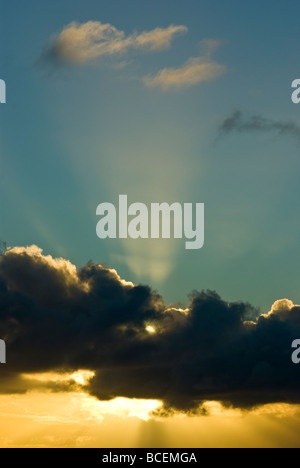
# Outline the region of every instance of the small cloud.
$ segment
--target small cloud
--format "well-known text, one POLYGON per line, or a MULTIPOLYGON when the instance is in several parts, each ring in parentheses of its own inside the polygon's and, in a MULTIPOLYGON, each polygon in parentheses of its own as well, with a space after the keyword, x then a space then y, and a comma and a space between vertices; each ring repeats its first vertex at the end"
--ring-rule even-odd
POLYGON ((275 133, 280 136, 289 136, 297 138, 300 138, 300 125, 293 121, 292 120, 288 121, 269 119, 259 114, 245 116, 240 110, 236 110, 220 124, 219 134, 229 134, 234 132, 241 133, 252 133, 256 132, 267 133, 275 133))
POLYGON ((149 88, 159 87, 164 91, 177 90, 194 86, 203 82, 212 80, 220 76, 226 72, 226 67, 215 62, 211 58, 212 53, 220 46, 221 42, 215 39, 204 39, 199 43, 200 57, 190 58, 182 67, 176 68, 167 68, 160 70, 157 74, 152 76, 150 75, 144 78, 144 84, 149 88))
POLYGON ((52 40, 50 45, 39 60, 39 62, 50 62, 63 65, 65 64, 82 65, 100 57, 117 55, 119 56, 125 54, 131 49, 139 50, 143 52, 164 50, 170 47, 173 40, 176 35, 187 32, 187 27, 180 25, 178 26, 172 25, 167 28, 157 28, 150 31, 146 31, 139 33, 135 32, 128 36, 122 31, 110 24, 106 24, 96 21, 90 21, 81 24, 74 21, 68 25, 52 40))
POLYGON ((221 43, 221 41, 217 39, 203 39, 199 44, 199 51, 200 49, 201 56, 211 56, 213 52, 214 53, 216 49, 220 47, 221 43))
POLYGON ((190 58, 181 68, 166 68, 160 71, 154 76, 148 76, 144 78, 145 85, 149 88, 160 87, 163 91, 176 90, 192 87, 205 81, 209 81, 222 75, 226 71, 226 67, 212 61, 206 58, 190 58))
POLYGON ((173 25, 165 29, 161 28, 157 28, 151 31, 131 36, 132 45, 134 48, 138 48, 152 50, 154 51, 168 49, 171 45, 173 38, 178 34, 187 32, 188 28, 184 26, 175 26, 173 25))

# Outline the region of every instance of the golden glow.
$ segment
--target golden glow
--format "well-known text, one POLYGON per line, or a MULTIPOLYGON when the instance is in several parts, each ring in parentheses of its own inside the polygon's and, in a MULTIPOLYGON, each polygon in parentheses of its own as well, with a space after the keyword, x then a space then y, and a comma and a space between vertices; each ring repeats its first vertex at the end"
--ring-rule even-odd
POLYGON ((172 307, 170 307, 165 310, 166 314, 168 312, 179 312, 187 316, 190 314, 190 310, 189 308, 185 309, 172 307))
POLYGON ((50 372, 46 373, 26 374, 22 374, 22 377, 27 380, 31 380, 43 383, 51 382, 58 383, 68 383, 73 381, 79 385, 83 386, 87 385, 90 379, 94 377, 94 372, 86 370, 79 370, 73 373, 60 373, 50 372))
POLYGON ((95 373, 90 371, 78 371, 70 375, 70 379, 73 380, 80 385, 85 386, 88 384, 89 380, 94 377, 95 373))
POLYGON ((132 447, 156 448, 231 447, 299 447, 300 407, 285 404, 267 405, 249 412, 223 408, 219 402, 206 402, 205 407, 209 412, 208 416, 191 417, 182 415, 175 415, 168 418, 153 418, 150 413, 160 407, 160 402, 149 400, 132 400, 120 398, 107 402, 101 402, 83 392, 57 393, 36 391, 25 394, 0 396, 0 447, 113 447, 117 448, 132 447))
POLYGON ((121 398, 117 398, 108 402, 96 401, 98 400, 92 402, 92 405, 100 411, 101 415, 114 415, 123 418, 129 418, 133 417, 146 421, 150 420, 152 413, 160 407, 162 403, 156 400, 145 400, 133 399, 121 398))
POLYGON ((150 334, 156 334, 156 329, 152 326, 150 325, 146 327, 146 331, 150 334))

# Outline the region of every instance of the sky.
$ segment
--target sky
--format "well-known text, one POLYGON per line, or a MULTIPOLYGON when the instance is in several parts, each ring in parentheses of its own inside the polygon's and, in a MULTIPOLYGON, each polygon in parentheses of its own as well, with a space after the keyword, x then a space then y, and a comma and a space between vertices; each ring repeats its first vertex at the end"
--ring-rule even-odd
POLYGON ((298 370, 288 359, 292 340, 300 337, 298 267, 300 256, 299 180, 300 107, 291 102, 291 82, 300 77, 298 54, 300 4, 295 0, 278 1, 200 0, 101 0, 71 0, 0 2, 0 76, 7 84, 7 104, 0 104, 0 239, 11 248, 0 260, 0 338, 7 340, 11 363, 6 365, 2 380, 1 415, 12 431, 1 439, 4 445, 100 444, 95 432, 127 423, 138 436, 124 444, 156 444, 151 438, 152 424, 160 428, 170 446, 179 443, 180 424, 185 423, 192 442, 194 425, 202 434, 205 417, 211 430, 201 436, 203 445, 233 445, 239 432, 239 445, 247 444, 271 445, 296 443, 291 435, 299 427, 298 370), (205 203, 205 246, 200 250, 185 250, 183 240, 100 240, 96 234, 96 207, 103 202, 117 203, 120 194, 127 194, 130 203, 205 203), (212 440, 220 422, 231 429, 225 440, 212 440), (63 403, 71 392, 74 420, 67 419, 63 403), (77 425, 92 419, 96 429, 93 434, 87 429, 78 432, 77 425), (84 384, 69 376, 79 371, 92 372, 84 384), (82 353, 74 354, 74 340, 82 339, 82 353), (160 375, 175 376, 170 390, 160 375), (131 374, 133 385, 125 385, 124 371, 131 374), (46 392, 50 406, 42 410, 43 396, 46 392), (60 351, 52 355, 51 348, 56 342, 60 351), (22 421, 17 437, 12 429, 22 421), (57 439, 48 439, 54 426, 57 439), (193 415, 201 401, 201 415, 193 415), (161 359, 162 367, 156 366, 154 357, 161 359), (67 424, 69 439, 62 435, 67 424), (280 434, 277 421, 284 420, 280 434), (261 439, 254 435, 261 428, 261 439))

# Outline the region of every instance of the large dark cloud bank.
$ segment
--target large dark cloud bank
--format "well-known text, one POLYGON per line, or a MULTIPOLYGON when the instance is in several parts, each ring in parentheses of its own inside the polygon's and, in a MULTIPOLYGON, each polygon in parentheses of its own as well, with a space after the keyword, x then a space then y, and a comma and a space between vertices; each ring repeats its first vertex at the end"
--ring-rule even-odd
POLYGON ((43 255, 41 250, 34 246, 29 248, 14 248, 0 256, 0 337, 7 342, 7 364, 0 366, 0 393, 23 392, 29 390, 29 381, 22 378, 23 373, 65 372, 88 369, 96 373, 84 390, 102 400, 123 397, 163 400, 165 412, 176 410, 195 413, 204 400, 218 400, 224 404, 247 409, 258 405, 275 402, 300 403, 300 368, 291 362, 292 341, 300 337, 300 308, 285 300, 276 302, 270 313, 262 315, 247 303, 227 303, 214 291, 193 292, 187 310, 166 307, 162 298, 148 286, 134 285, 121 280, 116 271, 91 263, 78 270, 66 260, 43 255), (149 325, 155 329, 156 333, 149 332, 149 325))

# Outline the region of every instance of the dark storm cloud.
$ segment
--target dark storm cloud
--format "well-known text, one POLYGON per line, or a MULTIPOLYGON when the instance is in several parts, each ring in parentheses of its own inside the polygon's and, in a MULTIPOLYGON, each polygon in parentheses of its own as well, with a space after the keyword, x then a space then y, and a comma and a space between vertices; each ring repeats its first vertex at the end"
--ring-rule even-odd
POLYGON ((300 138, 300 126, 296 123, 292 121, 284 121, 268 119, 258 114, 258 115, 245 116, 240 110, 235 110, 232 114, 221 123, 219 131, 221 135, 228 134, 233 132, 244 133, 265 132, 274 133, 278 135, 294 137, 295 138, 300 138))
POLYGON ((7 341, 7 364, 0 367, 1 376, 0 391, 4 393, 20 392, 32 388, 33 383, 24 379, 22 374, 56 371, 72 372, 81 369, 90 369, 95 375, 86 388, 89 393, 104 400, 119 396, 138 398, 161 399, 164 403, 164 414, 173 410, 194 412, 204 400, 218 400, 237 407, 248 408, 261 404, 275 402, 300 403, 300 369, 291 362, 291 341, 300 338, 300 308, 286 300, 277 302, 269 314, 261 315, 247 303, 226 303, 214 292, 195 292, 186 311, 174 308, 167 309, 162 298, 147 286, 135 285, 121 280, 115 271, 92 263, 78 270, 66 260, 47 257, 36 247, 11 249, 0 257, 0 337, 7 341), (146 326, 154 327, 157 333, 148 333, 146 326))

